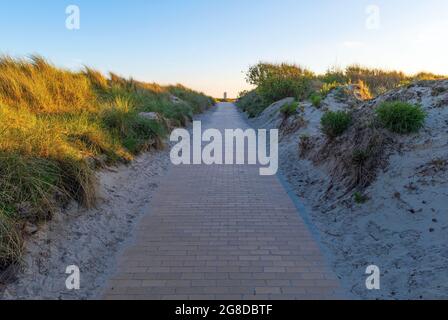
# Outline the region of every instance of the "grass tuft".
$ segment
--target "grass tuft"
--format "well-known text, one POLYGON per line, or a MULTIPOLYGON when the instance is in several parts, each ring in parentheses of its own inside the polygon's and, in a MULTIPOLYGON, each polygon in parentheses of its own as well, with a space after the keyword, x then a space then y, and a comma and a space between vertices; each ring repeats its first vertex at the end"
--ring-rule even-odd
POLYGON ((359 192, 355 192, 353 198, 354 196, 354 199, 355 203, 359 204, 363 204, 367 202, 370 199, 367 196, 358 191, 359 192))
POLYGON ((12 219, 0 208, 0 270, 7 268, 9 265, 18 263, 20 259, 23 252, 23 242, 17 223, 12 219))
POLYGON ((310 100, 312 104, 314 107, 319 108, 321 106, 323 98, 321 94, 319 93, 314 93, 310 96, 310 100))
POLYGON ((298 102, 294 101, 293 102, 285 104, 280 110, 280 113, 285 117, 283 118, 288 118, 293 115, 297 113, 298 107, 298 102))
POLYGON ((388 129, 394 133, 405 134, 418 132, 424 125, 426 117, 426 114, 420 106, 398 101, 396 102, 386 102, 379 106, 376 110, 377 115, 382 124, 388 129))
POLYGON ((335 112, 329 111, 324 114, 321 120, 322 131, 331 139, 335 138, 343 134, 348 128, 352 122, 352 118, 350 114, 346 112, 340 111, 335 112))

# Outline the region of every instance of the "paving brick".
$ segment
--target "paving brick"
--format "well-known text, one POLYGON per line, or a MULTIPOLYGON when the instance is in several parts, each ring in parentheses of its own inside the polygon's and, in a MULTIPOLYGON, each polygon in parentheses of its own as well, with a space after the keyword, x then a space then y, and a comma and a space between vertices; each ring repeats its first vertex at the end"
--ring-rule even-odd
MULTIPOLYGON (((118 268, 117 273, 111 276, 103 297, 112 300, 150 299, 155 300, 238 300, 303 299, 308 300, 342 298, 340 287, 336 277, 329 269, 318 245, 298 213, 293 202, 276 176, 259 176, 259 166, 239 165, 193 165, 171 167, 151 200, 150 209, 142 219, 135 232, 135 241, 126 248, 122 256, 117 259, 118 268)), ((247 123, 231 104, 219 104, 215 111, 204 117, 202 129, 213 128, 221 130, 235 128, 248 129, 247 123)))

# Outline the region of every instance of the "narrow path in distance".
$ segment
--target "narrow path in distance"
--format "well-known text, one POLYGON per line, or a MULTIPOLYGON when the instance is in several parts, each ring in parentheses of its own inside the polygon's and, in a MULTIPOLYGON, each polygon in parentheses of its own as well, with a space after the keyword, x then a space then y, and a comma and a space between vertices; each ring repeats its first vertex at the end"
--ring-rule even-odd
MULTIPOLYGON (((192 165, 188 166, 172 166, 154 196, 150 210, 139 223, 134 240, 119 257, 117 270, 109 281, 103 297, 107 299, 236 299, 329 299, 342 297, 338 281, 329 269, 318 245, 298 213, 293 202, 276 176, 260 176, 258 166, 242 165, 192 165)), ((221 103, 202 123, 203 128, 229 129, 236 128, 247 129, 248 125, 233 104, 221 103)))

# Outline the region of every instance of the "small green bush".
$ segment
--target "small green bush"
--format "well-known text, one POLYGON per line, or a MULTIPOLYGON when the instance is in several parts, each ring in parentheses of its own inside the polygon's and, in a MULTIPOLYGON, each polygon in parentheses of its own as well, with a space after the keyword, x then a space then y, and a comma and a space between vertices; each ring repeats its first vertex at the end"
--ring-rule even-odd
POLYGON ((354 201, 358 204, 362 204, 366 203, 369 199, 368 197, 364 195, 360 192, 355 192, 354 197, 354 201))
POLYGON ((383 125, 388 129, 396 133, 402 134, 418 132, 424 125, 426 114, 422 109, 421 106, 398 101, 396 102, 385 102, 376 109, 376 114, 383 125))
POLYGON ((275 75, 265 80, 257 89, 259 93, 267 103, 268 105, 275 102, 288 97, 293 97, 299 99, 307 98, 305 97, 309 94, 310 88, 310 80, 304 77, 288 78, 281 76, 275 75))
POLYGON ((256 90, 248 91, 241 92, 237 101, 236 104, 240 109, 248 114, 249 118, 253 118, 258 116, 264 111, 267 106, 263 101, 262 97, 258 94, 256 90))
POLYGON ((330 111, 323 115, 321 122, 322 129, 325 134, 330 138, 334 138, 341 135, 347 130, 351 123, 352 119, 351 115, 349 113, 341 111, 334 112, 330 111))
POLYGON ((262 98, 263 102, 267 106, 275 102, 288 97, 293 97, 299 100, 304 99, 308 96, 312 90, 312 82, 315 78, 314 73, 302 67, 285 63, 281 64, 260 63, 250 68, 246 75, 246 79, 249 84, 257 86, 256 90, 258 95, 262 98))
POLYGON ((283 114, 283 116, 287 118, 297 113, 298 105, 298 103, 294 101, 293 102, 285 104, 280 110, 281 114, 283 114))
POLYGON ((320 108, 323 99, 322 95, 318 93, 314 93, 310 96, 310 100, 314 107, 318 108, 319 106, 320 108))
POLYGON ((337 82, 333 82, 329 83, 323 83, 322 87, 320 91, 320 94, 324 97, 326 97, 330 92, 339 87, 343 85, 342 84, 337 82))

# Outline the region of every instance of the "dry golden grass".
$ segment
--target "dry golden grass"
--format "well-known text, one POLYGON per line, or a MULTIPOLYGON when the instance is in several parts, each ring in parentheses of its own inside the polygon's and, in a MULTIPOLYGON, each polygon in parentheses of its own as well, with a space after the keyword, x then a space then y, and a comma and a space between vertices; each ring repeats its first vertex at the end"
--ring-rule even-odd
POLYGON ((94 111, 97 107, 95 104, 95 96, 90 82, 87 77, 80 73, 75 73, 58 69, 46 62, 43 58, 37 57, 32 57, 31 61, 19 60, 14 60, 8 57, 0 59, 0 103, 7 106, 27 108, 30 112, 50 114, 73 113, 85 111, 94 111))

